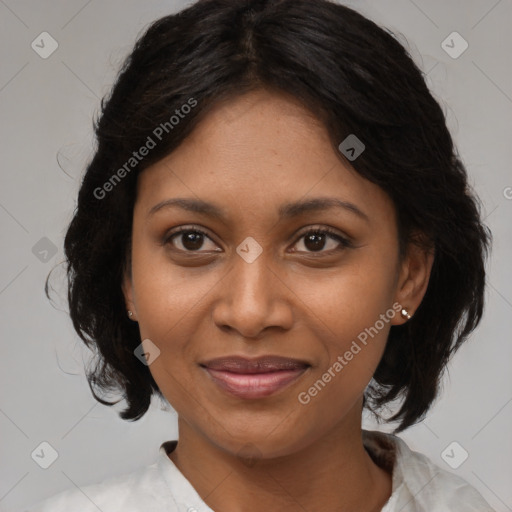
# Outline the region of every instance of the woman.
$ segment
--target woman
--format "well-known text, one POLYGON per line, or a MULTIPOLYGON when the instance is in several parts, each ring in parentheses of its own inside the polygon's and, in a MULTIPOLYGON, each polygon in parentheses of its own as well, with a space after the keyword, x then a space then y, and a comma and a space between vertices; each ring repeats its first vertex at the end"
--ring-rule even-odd
POLYGON ((396 434, 422 419, 437 395, 439 381, 448 360, 479 322, 484 307, 484 258, 490 241, 439 106, 432 97, 418 68, 393 36, 353 10, 325 0, 202 0, 177 14, 158 19, 135 44, 96 123, 97 149, 81 185, 76 211, 64 241, 68 266, 70 313, 78 334, 100 357, 88 381, 97 400, 111 406, 94 391, 120 389, 128 405, 120 417, 136 421, 146 413, 153 393, 171 404, 178 414, 179 440, 163 442, 156 464, 99 484, 64 492, 30 510, 51 511, 261 511, 492 511, 478 492, 457 476, 439 468, 396 436, 361 429, 363 407, 378 415, 383 406, 400 398, 400 409, 387 421, 397 421, 396 434))

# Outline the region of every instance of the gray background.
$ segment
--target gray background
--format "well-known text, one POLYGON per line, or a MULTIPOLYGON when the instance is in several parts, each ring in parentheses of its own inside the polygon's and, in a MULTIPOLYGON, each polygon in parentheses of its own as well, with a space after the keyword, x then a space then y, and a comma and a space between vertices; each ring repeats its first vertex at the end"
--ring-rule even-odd
MULTIPOLYGON (((1 121, 0 221, 2 236, 0 276, 1 347, 0 446, 0 508, 10 511, 70 487, 81 486, 152 463, 162 440, 176 439, 176 415, 154 403, 149 413, 137 423, 123 422, 115 413, 121 407, 107 408, 94 401, 84 377, 84 364, 90 354, 80 343, 66 314, 65 289, 57 285, 57 298, 53 306, 44 298, 43 285, 48 272, 56 266, 54 283, 62 276, 62 237, 73 210, 80 177, 93 148, 92 117, 98 110, 100 98, 108 92, 122 58, 129 52, 136 37, 150 21, 186 6, 184 1, 0 0, 0 111, 1 121), (58 48, 47 60, 40 57, 30 45, 45 30, 58 42, 58 48), (30 456, 46 440, 59 454, 49 469, 42 469, 30 456)), ((512 511, 512 385, 510 376, 512 312, 511 270, 512 154, 510 139, 512 124, 511 36, 512 0, 382 0, 371 2, 347 2, 372 19, 404 35, 415 60, 428 74, 428 84, 443 108, 473 184, 484 203, 484 216, 494 235, 494 251, 488 266, 488 304, 482 324, 450 365, 443 387, 444 392, 425 421, 401 434, 413 449, 426 454, 438 465, 464 477, 479 490, 497 511, 512 511), (450 57, 440 44, 455 30, 470 44, 458 58, 450 57), (448 450, 452 460, 460 459, 463 448, 470 456, 456 469, 450 468, 440 454, 455 440, 460 446, 448 450)), ((461 49, 461 40, 448 41, 454 52, 461 49)))

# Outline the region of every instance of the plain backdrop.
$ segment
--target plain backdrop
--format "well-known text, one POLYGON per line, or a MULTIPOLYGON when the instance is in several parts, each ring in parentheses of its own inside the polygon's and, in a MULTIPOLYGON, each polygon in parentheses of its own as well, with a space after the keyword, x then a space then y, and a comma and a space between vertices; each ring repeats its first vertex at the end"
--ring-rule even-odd
MULTIPOLYGON (((84 363, 90 356, 72 329, 66 312, 65 287, 57 284, 62 277, 63 236, 74 207, 79 181, 93 148, 92 117, 98 112, 100 98, 108 92, 119 66, 137 37, 150 21, 183 8, 188 3, 176 0, 44 0, 0 0, 0 117, 1 121, 0 222, 2 235, 0 277, 1 386, 0 407, 0 508, 12 511, 71 487, 78 487, 152 463, 163 440, 176 439, 176 415, 155 401, 147 415, 137 423, 124 422, 116 415, 121 406, 109 408, 96 403, 84 378, 84 363), (53 307, 44 295, 44 280, 54 267, 57 298, 53 307), (46 447, 46 454, 55 449, 57 458, 46 470, 38 465, 36 454, 46 447), (44 36, 46 52, 57 43, 57 50, 45 59, 30 45, 44 36)), ((443 383, 443 392, 425 421, 400 434, 414 450, 422 452, 440 466, 466 478, 498 512, 512 511, 512 382, 510 368, 512 360, 511 220, 512 216, 512 77, 510 64, 512 0, 381 0, 345 2, 375 21, 392 29, 428 76, 428 84, 445 111, 447 120, 473 184, 483 203, 485 220, 494 234, 493 253, 488 265, 487 307, 481 325, 451 363, 443 383), (442 455, 446 448, 458 460, 468 457, 458 468, 449 467, 442 455)), ((377 428, 368 420, 365 428, 377 428)))

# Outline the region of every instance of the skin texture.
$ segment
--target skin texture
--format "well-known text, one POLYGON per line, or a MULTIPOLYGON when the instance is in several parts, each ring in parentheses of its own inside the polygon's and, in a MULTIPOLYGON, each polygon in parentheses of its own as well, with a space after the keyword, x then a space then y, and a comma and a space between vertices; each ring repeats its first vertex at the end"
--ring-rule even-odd
POLYGON ((127 307, 140 327, 142 340, 149 338, 161 351, 148 369, 179 417, 179 444, 169 456, 211 508, 222 512, 274 510, 336 510, 379 511, 391 494, 391 475, 375 465, 363 447, 361 435, 362 395, 382 356, 390 326, 405 322, 398 312, 306 406, 298 402, 298 394, 308 390, 351 346, 352 341, 398 301, 413 315, 426 291, 433 256, 411 245, 406 257, 400 261, 395 211, 392 201, 380 188, 358 175, 331 145, 325 128, 293 98, 261 89, 217 106, 177 150, 140 174, 134 212, 132 262, 123 284, 127 307), (290 386, 269 397, 253 400, 237 398, 219 389, 199 363, 214 358, 231 355, 254 357, 269 354, 305 360, 312 366, 290 386), (294 218, 278 218, 278 208, 285 203, 321 197, 334 197, 354 204, 368 219, 342 208, 308 212, 294 218), (149 213, 156 204, 175 197, 199 199, 216 204, 225 211, 225 221, 171 206, 149 213), (307 229, 329 227, 352 242, 348 248, 329 235, 316 246, 305 241, 307 229), (179 226, 199 228, 207 233, 197 251, 183 236, 168 237, 179 226), (262 253, 249 264, 235 250, 250 235, 262 247, 262 253))

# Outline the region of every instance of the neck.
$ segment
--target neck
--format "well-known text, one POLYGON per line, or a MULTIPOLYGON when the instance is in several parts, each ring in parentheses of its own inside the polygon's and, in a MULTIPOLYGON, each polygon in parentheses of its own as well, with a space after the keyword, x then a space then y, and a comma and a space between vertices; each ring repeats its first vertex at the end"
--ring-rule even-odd
POLYGON ((179 420, 179 443, 169 457, 210 507, 223 512, 255 512, 263 510, 297 511, 302 509, 313 512, 329 510, 372 512, 379 512, 391 494, 391 475, 376 465, 366 451, 362 441, 360 410, 359 414, 345 419, 330 432, 299 450, 281 457, 243 460, 235 454, 228 452, 193 430, 185 421, 179 420))

